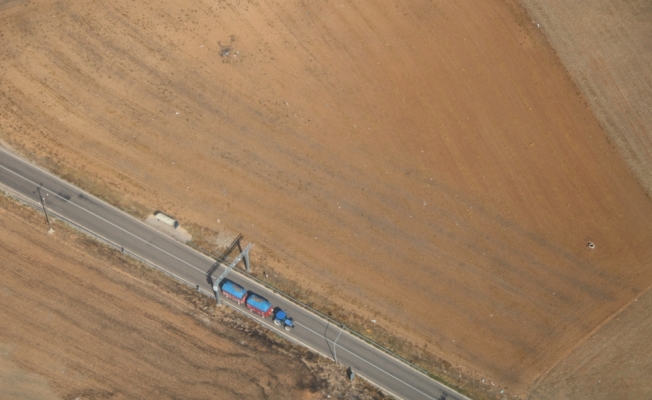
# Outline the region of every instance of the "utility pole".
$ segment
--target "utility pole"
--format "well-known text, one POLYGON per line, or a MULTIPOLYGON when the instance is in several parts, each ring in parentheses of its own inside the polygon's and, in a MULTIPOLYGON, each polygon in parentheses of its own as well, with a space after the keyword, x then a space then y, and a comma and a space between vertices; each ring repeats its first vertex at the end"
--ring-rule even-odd
POLYGON ((342 323, 341 328, 341 329, 334 343, 334 361, 338 364, 337 360, 336 351, 337 346, 337 342, 345 327, 342 323))
POLYGON ((54 230, 52 229, 45 204, 45 198, 42 197, 40 190, 40 186, 38 186, 37 189, 39 196, 40 202, 41 200, 42 205, 46 218, 49 228, 48 233, 50 234, 54 232, 54 230))

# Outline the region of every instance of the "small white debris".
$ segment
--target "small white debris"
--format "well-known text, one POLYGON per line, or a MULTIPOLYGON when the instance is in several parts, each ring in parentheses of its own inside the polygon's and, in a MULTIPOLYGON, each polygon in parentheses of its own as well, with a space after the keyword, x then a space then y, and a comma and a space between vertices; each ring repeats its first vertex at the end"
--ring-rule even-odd
POLYGON ((180 113, 178 111, 174 114, 178 115, 180 113))
POLYGON ((374 319, 372 319, 371 322, 375 324, 376 324, 376 320, 374 319))

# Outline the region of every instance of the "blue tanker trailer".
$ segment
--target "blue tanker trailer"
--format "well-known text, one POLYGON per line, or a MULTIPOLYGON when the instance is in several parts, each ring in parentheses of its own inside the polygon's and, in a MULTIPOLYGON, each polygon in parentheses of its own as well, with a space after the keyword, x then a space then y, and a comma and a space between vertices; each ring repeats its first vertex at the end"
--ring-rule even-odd
POLYGON ((238 285, 233 282, 229 280, 225 280, 221 288, 221 291, 224 296, 233 300, 239 304, 242 304, 246 300, 247 296, 247 292, 242 286, 238 285))
POLYGON ((251 292, 246 300, 246 305, 249 310, 260 315, 264 318, 268 317, 272 312, 273 308, 270 302, 266 299, 261 296, 251 292))

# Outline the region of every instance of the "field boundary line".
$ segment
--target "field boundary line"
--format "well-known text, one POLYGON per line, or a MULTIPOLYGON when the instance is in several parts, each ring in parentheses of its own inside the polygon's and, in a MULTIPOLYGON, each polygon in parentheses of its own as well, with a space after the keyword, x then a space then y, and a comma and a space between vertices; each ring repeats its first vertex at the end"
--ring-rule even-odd
POLYGON ((594 335, 603 327, 628 308, 642 296, 646 294, 652 290, 652 285, 650 285, 635 296, 634 296, 621 307, 604 320, 585 335, 570 348, 566 351, 563 354, 556 362, 536 377, 533 381, 533 388, 553 370, 558 365, 563 361, 574 351, 594 335))

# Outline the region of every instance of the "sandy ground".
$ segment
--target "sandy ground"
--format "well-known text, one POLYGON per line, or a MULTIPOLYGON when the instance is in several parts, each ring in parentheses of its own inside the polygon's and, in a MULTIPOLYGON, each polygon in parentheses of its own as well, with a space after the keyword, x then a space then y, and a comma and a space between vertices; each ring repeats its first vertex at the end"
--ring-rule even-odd
POLYGON ((122 194, 128 200, 171 213, 182 222, 242 233, 257 244, 258 260, 278 260, 284 275, 340 304, 344 309, 376 316, 379 324, 429 350, 475 378, 506 387, 509 394, 522 394, 593 330, 651 284, 652 205, 542 35, 516 1, 389 1, 381 8, 375 1, 177 1, 173 3, 111 1, 64 3, 44 1, 13 2, 0 13, 0 137, 30 159, 76 181, 122 194))
POLYGON ((154 271, 124 259, 117 253, 80 236, 60 225, 53 235, 47 235, 42 214, 10 204, 3 196, 0 200, 0 256, 3 265, 0 271, 0 392, 3 399, 61 399, 232 398, 320 399, 332 394, 333 398, 382 398, 361 382, 350 383, 346 379, 344 368, 280 339, 252 322, 225 309, 214 309, 214 301, 176 283, 154 271))

